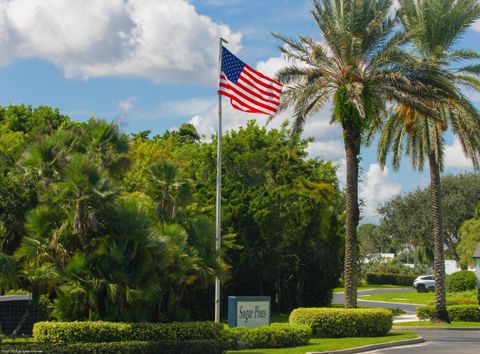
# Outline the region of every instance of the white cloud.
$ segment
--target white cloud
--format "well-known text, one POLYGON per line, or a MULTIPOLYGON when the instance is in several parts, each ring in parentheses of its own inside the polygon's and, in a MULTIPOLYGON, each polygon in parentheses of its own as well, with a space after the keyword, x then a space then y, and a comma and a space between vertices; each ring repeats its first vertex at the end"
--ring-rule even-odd
POLYGON ((361 214, 363 221, 370 222, 378 219, 378 215, 376 208, 381 204, 399 193, 402 189, 402 185, 391 178, 388 174, 388 168, 386 168, 382 171, 381 167, 376 163, 370 165, 368 170, 364 176, 362 176, 362 180, 359 186, 359 197, 364 203, 363 209, 361 214))
POLYGON ((444 163, 445 167, 449 168, 473 168, 473 164, 465 155, 462 147, 459 140, 456 137, 452 145, 446 145, 444 153, 444 163))
POLYGON ((321 159, 328 160, 332 160, 337 161, 344 157, 344 149, 341 140, 329 140, 325 141, 315 141, 309 144, 307 148, 307 151, 310 157, 317 157, 321 159))
POLYGON ((159 109, 159 114, 163 116, 189 116, 196 115, 200 113, 208 110, 216 104, 217 100, 213 98, 193 98, 186 100, 181 100, 169 101, 161 103, 159 109))
POLYGON ((474 30, 480 32, 480 20, 476 20, 478 21, 474 22, 473 27, 474 30))
MULTIPOLYGON (((223 96, 222 113, 222 128, 223 132, 244 126, 248 121, 253 119, 256 120, 259 125, 265 125, 268 119, 268 116, 261 114, 249 114, 232 108, 228 99, 223 96)), ((199 133, 206 136, 208 139, 213 134, 215 134, 218 128, 218 101, 214 100, 211 105, 200 111, 191 118, 189 122, 194 125, 199 133)), ((272 120, 273 121, 267 126, 271 128, 279 128, 285 119, 284 113, 272 120)))
POLYGON ((273 78, 280 69, 290 64, 288 61, 280 57, 272 57, 264 61, 257 62, 256 69, 264 74, 273 78))
POLYGON ((478 91, 471 90, 467 90, 466 89, 465 94, 469 100, 470 99, 472 102, 476 103, 480 103, 480 92, 478 91))
POLYGON ((346 162, 345 158, 343 158, 339 160, 337 164, 337 170, 336 172, 339 183, 340 188, 345 188, 346 182, 346 162))
POLYGON ((217 73, 218 37, 221 36, 229 40, 229 47, 234 53, 240 49, 241 34, 232 32, 228 26, 216 23, 208 17, 197 13, 194 6, 185 0, 82 0, 0 0, 0 64, 4 65, 19 58, 40 58, 56 65, 70 78, 82 78, 112 76, 131 76, 147 78, 157 82, 191 82, 214 83, 217 73))
POLYGON ((120 112, 127 113, 131 111, 135 106, 137 99, 136 97, 132 96, 130 97, 129 97, 124 100, 117 102, 117 108, 120 112))

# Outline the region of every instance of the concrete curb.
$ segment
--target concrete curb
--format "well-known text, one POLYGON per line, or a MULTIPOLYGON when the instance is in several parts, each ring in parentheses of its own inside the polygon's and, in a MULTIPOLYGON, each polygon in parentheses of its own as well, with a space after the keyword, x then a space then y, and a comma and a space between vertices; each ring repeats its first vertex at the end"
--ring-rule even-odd
POLYGON ((382 301, 366 300, 362 298, 358 298, 357 301, 367 302, 376 303, 394 304, 395 305, 404 305, 421 306, 426 306, 428 305, 422 304, 406 303, 392 302, 382 301))
POLYGON ((423 338, 419 336, 419 338, 403 340, 375 344, 367 345, 359 347, 345 349, 332 351, 312 352, 308 352, 305 354, 348 354, 361 353, 367 351, 382 349, 400 346, 419 344, 425 342, 423 338))
POLYGON ((392 330, 398 330, 402 331, 409 330, 446 330, 465 331, 480 331, 480 327, 451 327, 431 326, 392 326, 392 330))

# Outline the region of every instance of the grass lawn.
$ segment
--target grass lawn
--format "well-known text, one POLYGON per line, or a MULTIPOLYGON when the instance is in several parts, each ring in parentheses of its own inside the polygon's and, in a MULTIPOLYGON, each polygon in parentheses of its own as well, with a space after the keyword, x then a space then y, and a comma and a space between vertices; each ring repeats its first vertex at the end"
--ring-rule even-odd
POLYGON ((446 327, 480 327, 480 322, 473 322, 453 321, 452 323, 448 324, 434 324, 433 325, 431 321, 418 321, 414 322, 394 323, 393 326, 419 326, 423 327, 425 326, 446 327))
POLYGON ((236 351, 227 351, 226 353, 263 354, 305 354, 306 352, 323 351, 328 351, 337 350, 372 344, 383 343, 393 341, 417 338, 419 336, 414 333, 391 333, 384 337, 345 338, 329 338, 311 339, 308 345, 291 348, 271 349, 255 349, 236 351))
MULTIPOLYGON (((357 288, 357 290, 363 290, 382 289, 386 289, 405 288, 409 286, 388 285, 362 285, 357 288)), ((339 287, 334 289, 334 292, 344 292, 344 288, 343 287, 339 287)))
MULTIPOLYGON (((434 292, 423 293, 419 293, 413 289, 412 291, 399 293, 388 293, 369 295, 362 295, 358 296, 359 299, 364 300, 381 301, 403 303, 418 304, 422 304, 429 305, 435 298, 434 292)), ((447 299, 462 298, 475 298, 476 296, 475 291, 465 291, 467 292, 451 293, 447 293, 447 299)))

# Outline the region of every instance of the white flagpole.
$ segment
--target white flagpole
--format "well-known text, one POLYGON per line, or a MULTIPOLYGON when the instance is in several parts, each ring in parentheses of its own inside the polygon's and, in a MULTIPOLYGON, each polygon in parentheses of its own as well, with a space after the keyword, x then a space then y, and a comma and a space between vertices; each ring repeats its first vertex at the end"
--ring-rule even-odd
MULTIPOLYGON (((221 151, 222 129, 222 95, 218 94, 218 121, 217 144, 217 166, 216 189, 216 239, 215 237, 216 245, 216 253, 218 258, 221 247, 221 151)), ((215 279, 215 322, 220 324, 220 280, 217 276, 215 279)), ((222 43, 229 43, 221 37, 219 39, 219 74, 221 73, 222 67, 222 43)))

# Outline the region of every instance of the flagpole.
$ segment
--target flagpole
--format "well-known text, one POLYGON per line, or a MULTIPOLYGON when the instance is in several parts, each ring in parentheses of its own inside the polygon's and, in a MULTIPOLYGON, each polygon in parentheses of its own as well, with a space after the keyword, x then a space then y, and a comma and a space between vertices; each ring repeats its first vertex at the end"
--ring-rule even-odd
MULTIPOLYGON (((218 94, 218 122, 217 145, 217 166, 216 189, 216 227, 215 248, 217 257, 219 256, 221 247, 221 152, 222 130, 222 95, 218 94)), ((219 277, 217 275, 215 281, 215 322, 220 324, 220 290, 221 286, 219 277)), ((221 73, 222 67, 222 42, 229 43, 221 37, 219 39, 219 74, 221 73)))

